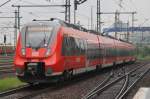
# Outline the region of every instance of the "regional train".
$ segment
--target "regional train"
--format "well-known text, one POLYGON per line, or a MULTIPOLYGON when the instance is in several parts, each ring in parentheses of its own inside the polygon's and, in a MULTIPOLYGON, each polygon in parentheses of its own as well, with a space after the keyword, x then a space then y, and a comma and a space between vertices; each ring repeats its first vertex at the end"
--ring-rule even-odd
POLYGON ((77 74, 97 69, 102 68, 113 66, 117 64, 134 61, 136 60, 135 53, 135 46, 130 43, 123 41, 110 37, 100 35, 99 36, 97 32, 93 31, 89 31, 86 29, 82 27, 67 23, 58 19, 52 18, 51 20, 47 21, 34 21, 25 25, 19 34, 14 61, 15 68, 17 77, 22 81, 29 83, 36 83, 36 82, 40 83, 50 81, 59 78, 63 78, 67 79, 76 74, 77 74))

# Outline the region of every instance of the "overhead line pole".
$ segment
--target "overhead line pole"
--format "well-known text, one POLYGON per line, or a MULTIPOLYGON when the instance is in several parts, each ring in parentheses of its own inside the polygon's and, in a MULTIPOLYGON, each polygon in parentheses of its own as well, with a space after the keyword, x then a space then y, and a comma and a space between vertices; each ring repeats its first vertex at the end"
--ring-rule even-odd
POLYGON ((70 1, 71 0, 66 0, 65 10, 66 8, 65 13, 65 21, 69 23, 70 23, 71 13, 70 6, 71 8, 70 1))
MULTIPOLYGON (((70 14, 71 16, 70 12, 70 8, 71 4, 70 6, 70 0, 66 0, 66 4, 64 5, 12 5, 12 7, 17 7, 18 9, 18 18, 20 15, 20 8, 23 7, 65 7, 65 21, 70 23, 70 14)), ((18 19, 19 25, 20 25, 20 19, 18 19)), ((20 26, 18 26, 19 30, 20 28, 20 26)))
POLYGON ((101 4, 100 0, 97 0, 97 32, 100 32, 101 34, 101 4))
POLYGON ((19 23, 17 19, 20 19, 18 15, 19 11, 18 13, 16 9, 14 13, 15 13, 15 18, 14 22, 15 20, 14 31, 14 48, 16 48, 15 45, 16 47, 17 39, 17 26, 21 27, 19 26, 20 24, 17 25, 17 23, 19 23))
MULTIPOLYGON (((15 15, 15 17, 0 17, 1 18, 11 19, 15 19, 15 23, 14 27, 0 27, 1 28, 14 28, 15 29, 14 32, 14 45, 15 47, 17 36, 17 18, 19 18, 19 19, 23 17, 18 17, 17 13, 18 13, 15 9, 15 13, 14 11, 15 15)), ((20 26, 19 24, 18 26, 20 26)))
POLYGON ((132 12, 132 33, 135 31, 133 31, 135 18, 134 17, 136 13, 137 12, 132 12))
POLYGON ((74 24, 76 24, 76 13, 78 5, 80 5, 87 1, 88 0, 74 0, 74 24))
POLYGON ((93 30, 93 6, 91 6, 91 30, 93 30))

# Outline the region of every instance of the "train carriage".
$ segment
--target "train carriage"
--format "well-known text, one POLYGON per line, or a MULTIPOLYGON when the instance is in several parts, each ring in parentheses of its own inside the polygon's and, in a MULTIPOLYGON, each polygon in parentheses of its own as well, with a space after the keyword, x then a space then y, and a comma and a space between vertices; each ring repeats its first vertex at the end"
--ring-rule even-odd
POLYGON ((38 21, 32 22, 24 26, 21 31, 19 36, 17 45, 15 58, 14 62, 15 66, 16 74, 20 80, 31 83, 40 82, 46 82, 54 78, 58 78, 62 77, 67 78, 78 73, 89 71, 94 69, 107 67, 126 62, 135 61, 136 58, 135 58, 133 54, 133 50, 135 50, 135 48, 132 44, 125 42, 112 38, 95 34, 81 27, 78 27, 74 25, 66 23, 60 20, 56 19, 53 19, 49 21, 38 21))

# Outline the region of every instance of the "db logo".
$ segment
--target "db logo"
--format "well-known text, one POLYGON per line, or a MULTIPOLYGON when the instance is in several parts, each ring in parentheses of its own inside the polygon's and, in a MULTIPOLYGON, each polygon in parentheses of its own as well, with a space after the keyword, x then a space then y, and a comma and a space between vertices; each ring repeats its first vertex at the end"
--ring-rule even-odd
POLYGON ((32 56, 39 56, 39 52, 32 52, 32 56))
POLYGON ((80 62, 80 58, 76 58, 76 62, 80 62))

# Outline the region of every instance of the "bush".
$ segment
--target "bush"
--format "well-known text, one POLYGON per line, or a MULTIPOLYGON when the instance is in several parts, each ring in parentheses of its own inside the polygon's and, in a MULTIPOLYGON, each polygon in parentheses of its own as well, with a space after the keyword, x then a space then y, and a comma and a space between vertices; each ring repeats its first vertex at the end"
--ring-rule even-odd
POLYGON ((142 59, 150 59, 150 47, 146 46, 142 47, 137 47, 137 58, 142 59))

